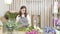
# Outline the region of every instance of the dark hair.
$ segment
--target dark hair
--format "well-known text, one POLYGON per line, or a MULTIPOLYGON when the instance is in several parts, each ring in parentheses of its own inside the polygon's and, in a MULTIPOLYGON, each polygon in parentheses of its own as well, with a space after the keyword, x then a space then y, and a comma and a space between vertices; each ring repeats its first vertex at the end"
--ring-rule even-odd
POLYGON ((22 15, 21 10, 21 9, 25 8, 25 13, 24 13, 26 18, 27 14, 27 10, 26 6, 21 6, 20 10, 19 11, 19 16, 21 16, 22 15))

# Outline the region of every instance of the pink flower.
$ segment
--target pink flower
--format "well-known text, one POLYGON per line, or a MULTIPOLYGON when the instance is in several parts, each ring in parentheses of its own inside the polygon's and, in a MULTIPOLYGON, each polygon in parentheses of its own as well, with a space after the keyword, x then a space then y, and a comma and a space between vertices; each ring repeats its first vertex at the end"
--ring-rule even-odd
POLYGON ((37 30, 33 30, 29 32, 26 32, 26 34, 37 34, 37 30))

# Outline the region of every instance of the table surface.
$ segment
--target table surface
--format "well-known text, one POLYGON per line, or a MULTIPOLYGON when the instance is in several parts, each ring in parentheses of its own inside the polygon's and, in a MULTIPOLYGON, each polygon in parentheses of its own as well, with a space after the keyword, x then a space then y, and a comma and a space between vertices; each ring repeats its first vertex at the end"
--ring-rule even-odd
POLYGON ((15 31, 11 32, 4 32, 4 34, 25 34, 25 32, 21 31, 15 31))

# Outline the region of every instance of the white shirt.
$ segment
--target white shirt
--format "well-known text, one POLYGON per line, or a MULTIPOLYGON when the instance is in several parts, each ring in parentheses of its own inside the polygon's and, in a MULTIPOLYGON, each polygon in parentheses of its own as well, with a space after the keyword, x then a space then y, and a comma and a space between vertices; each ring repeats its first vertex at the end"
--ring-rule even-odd
MULTIPOLYGON (((31 18, 28 14, 27 17, 29 26, 31 26, 31 18)), ((16 22, 18 22, 20 17, 19 18, 19 14, 16 18, 16 22)), ((22 17, 25 17, 23 14, 22 17)))

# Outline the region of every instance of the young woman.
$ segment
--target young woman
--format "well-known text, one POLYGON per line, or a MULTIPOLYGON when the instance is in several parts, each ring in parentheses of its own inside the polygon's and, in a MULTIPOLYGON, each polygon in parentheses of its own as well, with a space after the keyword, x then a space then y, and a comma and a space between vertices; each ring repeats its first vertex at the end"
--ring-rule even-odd
POLYGON ((29 15, 27 14, 27 10, 26 6, 22 6, 20 9, 19 14, 16 18, 16 22, 20 23, 19 24, 19 27, 26 27, 31 26, 31 19, 29 15))

